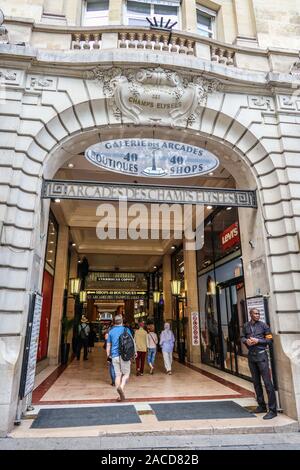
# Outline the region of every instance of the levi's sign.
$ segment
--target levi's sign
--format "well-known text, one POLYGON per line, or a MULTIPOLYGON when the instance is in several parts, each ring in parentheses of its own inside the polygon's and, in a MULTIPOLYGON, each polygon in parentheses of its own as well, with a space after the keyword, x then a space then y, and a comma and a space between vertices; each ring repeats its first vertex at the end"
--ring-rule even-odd
POLYGON ((218 158, 208 151, 204 149, 187 144, 174 141, 169 141, 154 139, 120 139, 107 141, 93 145, 86 150, 85 155, 86 159, 91 163, 106 170, 135 176, 154 177, 164 177, 169 178, 176 177, 185 177, 206 174, 214 170, 219 166, 219 162, 218 158))
POLYGON ((220 236, 221 242, 221 246, 224 251, 240 242, 239 231, 238 226, 238 222, 236 222, 223 231, 220 236))

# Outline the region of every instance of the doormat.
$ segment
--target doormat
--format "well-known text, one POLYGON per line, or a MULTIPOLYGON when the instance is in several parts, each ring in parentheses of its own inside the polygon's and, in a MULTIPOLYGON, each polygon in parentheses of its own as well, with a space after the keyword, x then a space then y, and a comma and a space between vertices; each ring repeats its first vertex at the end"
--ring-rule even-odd
POLYGON ((105 425, 125 424, 140 423, 141 421, 134 406, 132 405, 127 405, 125 406, 114 406, 92 407, 70 408, 66 408, 44 409, 40 410, 36 418, 30 428, 55 428, 78 427, 83 427, 105 425))
POLYGON ((154 411, 158 421, 189 420, 195 420, 224 419, 247 418, 255 418, 256 416, 233 401, 222 401, 218 402, 197 402, 165 403, 149 404, 154 411))

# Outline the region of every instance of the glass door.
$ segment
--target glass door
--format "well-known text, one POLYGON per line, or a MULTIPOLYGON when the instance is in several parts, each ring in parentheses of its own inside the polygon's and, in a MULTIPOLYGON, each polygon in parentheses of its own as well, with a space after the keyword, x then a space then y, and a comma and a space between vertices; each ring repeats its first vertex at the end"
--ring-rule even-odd
POLYGON ((217 290, 217 302, 219 322, 219 328, 223 354, 223 369, 237 375, 250 376, 245 353, 242 349, 241 341, 240 341, 243 325, 247 321, 245 313, 245 292, 243 278, 239 278, 218 285, 217 290))

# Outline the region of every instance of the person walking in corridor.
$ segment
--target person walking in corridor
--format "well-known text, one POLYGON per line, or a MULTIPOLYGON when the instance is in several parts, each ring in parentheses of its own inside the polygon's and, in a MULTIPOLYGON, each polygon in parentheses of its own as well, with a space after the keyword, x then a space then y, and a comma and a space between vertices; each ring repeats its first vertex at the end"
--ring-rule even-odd
MULTIPOLYGON (((115 386, 115 381, 116 377, 113 365, 112 360, 110 356, 108 356, 107 361, 108 366, 111 379, 111 385, 114 386, 115 386)), ((109 332, 114 326, 113 322, 112 321, 108 328, 105 332, 104 339, 104 348, 106 351, 107 347, 107 341, 109 333, 109 332)))
POLYGON ((144 371, 144 367, 145 359, 147 351, 147 333, 144 328, 144 322, 139 323, 139 329, 136 331, 135 336, 135 340, 137 352, 136 363, 136 375, 138 376, 143 375, 144 371))
POLYGON ((125 401, 125 396, 124 389, 130 375, 131 360, 136 354, 135 343, 129 329, 123 326, 123 319, 122 315, 116 315, 114 321, 114 327, 109 331, 107 339, 107 347, 106 351, 108 360, 112 362, 115 374, 115 383, 119 396, 118 401, 125 401), (129 358, 126 360, 122 358, 123 351, 119 347, 125 344, 125 339, 126 339, 127 348, 126 354, 129 358), (126 337, 122 343, 122 340, 126 335, 126 337), (127 342, 129 338, 130 342, 127 342))
POLYGON ((150 370, 150 374, 154 374, 154 368, 155 360, 157 349, 158 339, 157 335, 154 330, 154 324, 150 324, 148 327, 147 342, 147 357, 148 363, 150 370))
POLYGON ((88 339, 90 331, 90 328, 88 324, 88 319, 83 315, 82 315, 80 323, 78 327, 78 337, 77 356, 77 360, 80 360, 81 349, 83 346, 84 350, 84 360, 88 360, 88 339))
POLYGON ((170 328, 170 324, 169 323, 165 323, 164 325, 164 329, 161 334, 160 337, 160 345, 162 349, 163 356, 166 373, 170 375, 172 374, 172 370, 173 352, 175 340, 174 335, 170 328))
POLYGON ((271 419, 277 416, 277 412, 276 397, 274 387, 271 378, 267 351, 268 345, 272 343, 273 339, 272 334, 268 325, 260 320, 260 312, 255 308, 249 311, 251 320, 244 325, 241 340, 248 348, 248 362, 254 385, 258 406, 254 412, 257 413, 263 413, 267 411, 261 381, 262 376, 265 385, 268 397, 268 405, 269 411, 262 419, 271 419))

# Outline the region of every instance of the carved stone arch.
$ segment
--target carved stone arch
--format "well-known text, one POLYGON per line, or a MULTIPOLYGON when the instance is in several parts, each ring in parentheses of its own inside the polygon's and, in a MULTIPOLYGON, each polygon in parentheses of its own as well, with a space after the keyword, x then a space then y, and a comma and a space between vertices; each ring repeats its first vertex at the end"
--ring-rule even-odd
MULTIPOLYGON (((218 144, 218 155, 221 159, 228 151, 229 160, 222 159, 222 164, 229 169, 228 161, 233 163, 230 173, 238 180, 238 173, 243 166, 251 182, 251 189, 258 189, 258 198, 262 212, 262 219, 265 225, 267 219, 272 220, 285 215, 282 200, 282 187, 279 181, 272 153, 260 138, 246 123, 222 110, 214 109, 209 103, 198 121, 192 122, 182 121, 170 126, 156 126, 157 129, 165 130, 170 137, 177 132, 199 136, 202 141, 207 142, 207 148, 211 151, 214 142, 218 144), (270 195, 279 202, 274 215, 274 206, 263 205, 270 200, 270 195), (238 165, 239 160, 243 165, 238 165)), ((111 112, 106 110, 111 98, 103 96, 91 100, 80 102, 64 109, 45 123, 45 128, 50 130, 53 137, 53 145, 46 148, 44 141, 45 134, 42 128, 32 139, 28 140, 28 147, 21 150, 41 162, 42 175, 47 178, 52 178, 60 167, 72 156, 71 147, 79 142, 84 146, 84 140, 90 144, 100 139, 102 130, 109 126, 116 129, 125 126, 138 129, 136 122, 128 116, 121 116, 120 120, 116 119, 111 112)), ((285 301, 285 294, 279 293, 273 295, 272 303, 274 329, 278 332, 276 311, 281 309, 285 301)), ((265 237, 266 255, 271 257, 274 252, 273 240, 269 238, 266 230, 265 237)), ((281 343, 288 357, 292 354, 289 341, 281 343)), ((287 293, 290 297, 292 308, 296 310, 297 306, 296 295, 287 293)), ((289 234, 283 238, 283 244, 289 248, 289 234)), ((271 284, 271 292, 275 291, 274 280, 270 278, 271 284)))

